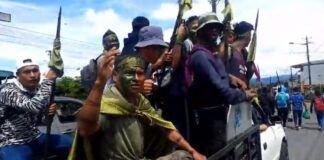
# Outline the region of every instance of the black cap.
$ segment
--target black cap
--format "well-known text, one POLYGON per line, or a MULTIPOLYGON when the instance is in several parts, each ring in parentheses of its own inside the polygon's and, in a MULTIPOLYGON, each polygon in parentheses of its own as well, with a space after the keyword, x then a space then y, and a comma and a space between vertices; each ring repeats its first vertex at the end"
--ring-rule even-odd
POLYGON ((234 33, 237 35, 241 35, 247 32, 249 32, 254 29, 252 24, 249 23, 245 21, 242 21, 238 23, 239 24, 234 25, 234 33))
POLYGON ((150 24, 149 20, 145 17, 141 16, 138 16, 134 18, 132 22, 133 31, 135 29, 137 29, 138 30, 142 28, 142 27, 149 26, 150 24))

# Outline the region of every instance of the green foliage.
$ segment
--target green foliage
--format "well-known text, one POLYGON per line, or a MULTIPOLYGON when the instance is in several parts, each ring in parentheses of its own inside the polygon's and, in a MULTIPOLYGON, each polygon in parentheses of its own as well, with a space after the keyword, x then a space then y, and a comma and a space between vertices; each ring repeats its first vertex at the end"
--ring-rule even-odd
POLYGON ((62 77, 61 79, 57 80, 56 85, 56 93, 54 93, 58 96, 64 96, 71 97, 83 100, 86 99, 87 95, 85 90, 81 85, 81 80, 79 79, 74 79, 70 77, 62 77))

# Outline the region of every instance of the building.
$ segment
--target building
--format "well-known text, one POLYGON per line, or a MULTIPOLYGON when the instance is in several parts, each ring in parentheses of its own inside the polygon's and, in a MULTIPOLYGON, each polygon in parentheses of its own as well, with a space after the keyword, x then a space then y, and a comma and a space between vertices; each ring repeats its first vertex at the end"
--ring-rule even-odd
MULTIPOLYGON (((311 81, 313 85, 324 84, 324 60, 318 60, 314 61, 310 61, 311 81)), ((304 82, 305 85, 308 85, 309 83, 308 65, 307 63, 303 63, 299 64, 293 65, 291 67, 293 68, 300 69, 300 82, 304 82)))

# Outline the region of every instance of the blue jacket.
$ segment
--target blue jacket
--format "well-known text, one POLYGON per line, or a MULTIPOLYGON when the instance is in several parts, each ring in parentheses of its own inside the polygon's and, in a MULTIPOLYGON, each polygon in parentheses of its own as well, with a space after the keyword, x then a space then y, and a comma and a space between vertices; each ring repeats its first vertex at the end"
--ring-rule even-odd
POLYGON ((300 93, 293 93, 290 97, 291 103, 292 101, 293 110, 303 110, 303 108, 304 96, 300 93))
POLYGON ((195 51, 192 55, 190 61, 190 67, 193 73, 194 77, 193 82, 189 90, 189 97, 190 103, 195 107, 206 107, 217 106, 225 104, 236 104, 247 100, 247 96, 246 93, 238 89, 230 88, 229 82, 228 75, 225 70, 225 67, 221 59, 216 56, 214 57, 211 52, 205 51, 207 50, 203 48, 195 51))

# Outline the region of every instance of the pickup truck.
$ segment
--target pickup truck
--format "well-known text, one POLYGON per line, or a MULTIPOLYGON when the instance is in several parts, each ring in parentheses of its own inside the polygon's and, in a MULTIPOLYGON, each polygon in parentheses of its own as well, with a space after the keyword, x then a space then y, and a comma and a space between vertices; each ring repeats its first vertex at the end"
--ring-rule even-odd
POLYGON ((223 144, 224 144, 219 150, 208 158, 210 160, 289 160, 288 151, 288 145, 286 136, 283 128, 281 124, 281 120, 278 116, 274 116, 270 118, 271 124, 265 131, 260 131, 258 125, 253 125, 251 117, 251 105, 247 103, 245 104, 237 106, 230 106, 226 113, 228 114, 227 119, 222 121, 227 126, 225 130, 218 132, 226 135, 221 135, 222 137, 226 137, 223 144), (241 125, 237 125, 239 122, 241 125))
MULTIPOLYGON (((226 141, 224 146, 219 150, 208 158, 210 160, 289 160, 287 139, 283 128, 281 124, 281 119, 277 116, 271 117, 271 125, 264 131, 260 132, 258 126, 251 123, 249 119, 249 109, 240 106, 241 110, 237 110, 237 107, 232 106, 228 111, 227 121, 227 127, 222 128, 225 130, 219 132, 227 135, 224 141, 226 141), (228 126, 234 126, 231 124, 237 124, 237 120, 240 120, 241 126, 235 129, 236 134, 233 134, 233 128, 229 127, 228 126), (241 114, 237 116, 236 111, 241 114)), ((74 98, 64 97, 55 97, 55 102, 58 106, 57 114, 54 117, 51 134, 64 134, 73 135, 76 126, 75 115, 83 104, 83 101, 74 98)), ((46 126, 38 126, 42 132, 46 131, 46 126)))
MULTIPOLYGON (((279 117, 275 116, 270 119, 272 123, 265 131, 260 132, 258 125, 252 125, 252 120, 250 114, 251 113, 250 106, 244 105, 246 106, 232 106, 226 111, 222 110, 225 115, 220 121, 221 126, 220 129, 220 133, 224 135, 221 136, 227 138, 220 139, 224 145, 215 153, 208 158, 210 160, 288 160, 288 145, 286 136, 279 117)), ((57 114, 55 115, 53 120, 51 134, 67 134, 72 136, 76 128, 75 115, 83 105, 83 101, 74 98, 64 97, 55 97, 55 102, 58 106, 57 114)), ((0 82, 13 77, 13 73, 11 72, 0 70, 0 82)), ((39 128, 42 132, 46 133, 46 126, 40 123, 39 128)))

